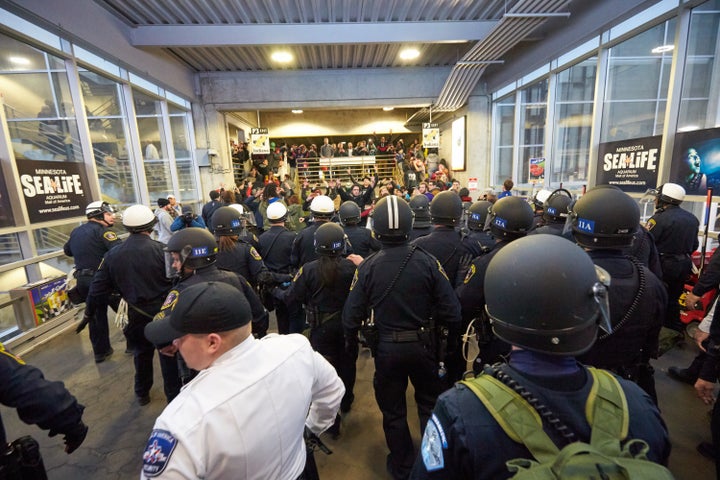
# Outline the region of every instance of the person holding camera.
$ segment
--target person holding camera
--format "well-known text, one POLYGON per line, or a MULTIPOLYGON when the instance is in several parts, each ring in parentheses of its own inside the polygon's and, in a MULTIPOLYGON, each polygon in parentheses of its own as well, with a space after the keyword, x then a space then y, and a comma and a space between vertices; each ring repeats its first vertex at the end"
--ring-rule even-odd
POLYGON ((170 230, 174 232, 181 230, 185 228, 190 227, 207 228, 206 224, 203 218, 193 213, 191 206, 182 206, 182 214, 175 219, 171 225, 170 230))

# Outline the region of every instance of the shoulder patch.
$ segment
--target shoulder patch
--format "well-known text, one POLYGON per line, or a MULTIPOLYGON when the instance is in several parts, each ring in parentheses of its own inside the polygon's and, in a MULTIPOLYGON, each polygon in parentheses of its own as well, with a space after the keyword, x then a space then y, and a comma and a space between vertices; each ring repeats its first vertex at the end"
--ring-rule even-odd
POLYGON ((0 354, 7 356, 14 360, 18 363, 22 365, 26 364, 25 363, 22 359, 14 355, 5 349, 4 345, 0 342, 0 354))
POLYGON ((650 230, 656 225, 656 221, 654 218, 650 218, 652 219, 649 219, 646 225, 646 227, 649 231, 650 230))
POLYGON ((251 246, 250 249, 250 253, 253 258, 258 261, 261 261, 262 259, 262 258, 255 248, 251 246))
POLYGON ((447 449, 447 440, 442 426, 434 413, 427 425, 423 437, 421 445, 421 453, 426 470, 429 472, 440 470, 444 468, 444 462, 443 449, 447 449))
POLYGON ((442 265, 439 260, 436 259, 437 264, 439 272, 447 279, 449 280, 449 279, 442 265))
POLYGON ((476 267, 474 263, 473 262, 470 266, 463 282, 465 284, 469 283, 469 282, 472 278, 476 272, 476 267))
POLYGON ((177 302, 179 294, 178 290, 171 290, 166 297, 166 298, 160 310, 164 310, 170 308, 170 309, 174 308, 176 302, 177 302))
POLYGON ((143 472, 146 477, 157 477, 164 471, 177 444, 177 440, 170 432, 163 430, 153 430, 148 441, 146 448, 143 454, 143 472))
POLYGON ((115 232, 111 231, 106 231, 103 235, 104 238, 109 241, 114 241, 118 240, 118 238, 115 232))

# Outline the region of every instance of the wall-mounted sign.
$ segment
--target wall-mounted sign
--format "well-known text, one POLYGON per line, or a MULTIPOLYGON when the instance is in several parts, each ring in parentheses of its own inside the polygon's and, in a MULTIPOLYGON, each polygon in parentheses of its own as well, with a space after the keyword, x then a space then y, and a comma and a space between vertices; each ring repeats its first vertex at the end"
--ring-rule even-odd
POLYGON ((264 154, 266 155, 270 153, 269 130, 266 128, 251 128, 251 134, 250 153, 254 155, 257 154, 264 154))
POLYGON ((36 223, 59 219, 76 217, 84 214, 85 207, 90 202, 87 176, 85 170, 85 165, 81 163, 27 160, 16 160, 20 182, 21 189, 31 223, 36 223))
POLYGON ((424 148, 439 148, 440 144, 440 131, 438 123, 422 123, 422 143, 424 148))
POLYGON ((643 192, 649 188, 656 188, 662 135, 614 142, 603 143, 599 144, 598 163, 596 178, 596 184, 607 184, 616 186, 626 192, 643 192))
POLYGON ((708 186, 717 190, 720 186, 720 128, 714 128, 678 133, 675 137, 673 154, 670 175, 670 182, 682 185, 688 195, 706 195, 708 186))
POLYGON ((539 157, 535 158, 529 158, 529 179, 530 183, 535 183, 542 182, 544 179, 546 159, 543 157, 539 157))

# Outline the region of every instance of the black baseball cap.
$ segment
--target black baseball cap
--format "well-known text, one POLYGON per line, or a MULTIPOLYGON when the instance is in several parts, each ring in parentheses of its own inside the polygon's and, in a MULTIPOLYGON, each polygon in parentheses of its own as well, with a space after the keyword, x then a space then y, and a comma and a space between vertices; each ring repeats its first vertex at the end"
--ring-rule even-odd
POLYGON ((234 286, 221 282, 203 282, 189 287, 177 293, 174 306, 161 311, 152 322, 146 325, 144 332, 147 339, 155 345, 162 345, 171 343, 174 339, 179 338, 187 334, 196 334, 217 333, 233 330, 249 323, 252 318, 251 308, 243 293, 234 286))

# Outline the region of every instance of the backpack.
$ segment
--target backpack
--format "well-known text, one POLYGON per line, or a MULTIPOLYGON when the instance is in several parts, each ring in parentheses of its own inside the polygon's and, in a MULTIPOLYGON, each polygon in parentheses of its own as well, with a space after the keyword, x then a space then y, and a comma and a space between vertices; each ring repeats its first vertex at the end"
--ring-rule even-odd
POLYGON ((669 470, 663 466, 650 461, 646 457, 649 447, 645 441, 640 439, 631 440, 621 447, 620 441, 628 435, 629 418, 626 399, 618 380, 607 371, 591 368, 587 368, 594 381, 586 403, 585 414, 592 429, 590 443, 572 442, 560 450, 543 429, 540 414, 518 393, 490 374, 485 374, 461 382, 475 393, 505 432, 514 441, 525 445, 535 459, 514 459, 507 462, 508 469, 514 474, 511 478, 519 480, 566 479, 600 479, 604 480, 625 479, 646 479, 661 480, 674 478, 669 470))

